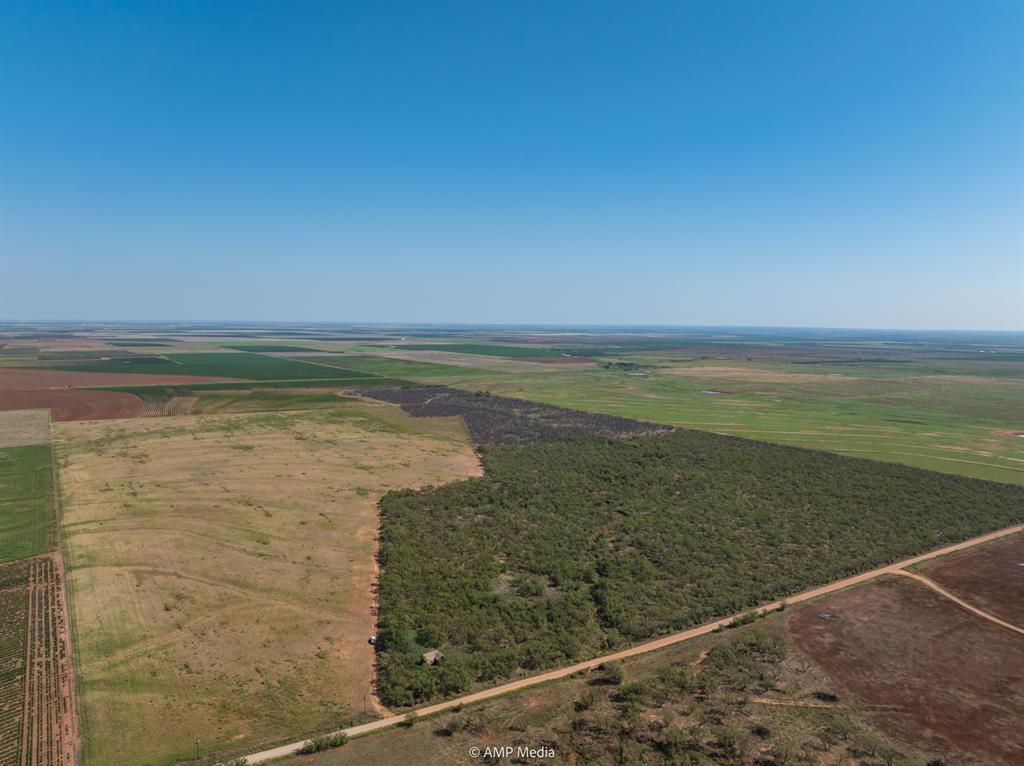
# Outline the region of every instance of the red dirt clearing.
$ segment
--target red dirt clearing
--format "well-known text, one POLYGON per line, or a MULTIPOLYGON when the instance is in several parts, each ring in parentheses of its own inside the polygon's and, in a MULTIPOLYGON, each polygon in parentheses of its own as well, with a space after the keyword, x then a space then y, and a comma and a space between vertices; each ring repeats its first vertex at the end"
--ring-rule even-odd
POLYGON ((843 692, 878 710, 874 724, 896 738, 947 757, 976 758, 992 764, 1024 764, 1024 690, 1024 637, 971 614, 942 596, 909 579, 887 578, 831 594, 791 610, 787 622, 796 644, 831 675, 843 692))
POLYGON ((83 420, 94 420, 138 417, 142 410, 143 401, 138 397, 130 393, 82 389, 77 390, 59 389, 35 389, 37 390, 14 391, 0 390, 0 410, 13 410, 50 408, 52 420, 56 422, 83 420))
POLYGON ((1016 626, 1024 627, 1024 535, 1016 535, 1009 538, 936 560, 920 567, 920 573, 937 583, 958 597, 978 608, 1016 626))
POLYGON ((97 386, 117 386, 170 385, 209 382, 233 382, 238 379, 223 377, 183 375, 165 375, 122 373, 105 373, 83 372, 38 368, 5 367, 0 369, 0 391, 97 386))

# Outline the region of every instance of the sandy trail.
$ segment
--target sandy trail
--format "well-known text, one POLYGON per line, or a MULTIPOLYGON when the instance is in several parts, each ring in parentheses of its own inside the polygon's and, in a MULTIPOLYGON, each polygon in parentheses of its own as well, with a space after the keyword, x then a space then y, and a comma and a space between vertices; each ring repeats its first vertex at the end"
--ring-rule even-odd
POLYGON ((1024 629, 1003 620, 970 604, 948 591, 932 580, 918 574, 903 570, 898 570, 893 573, 910 578, 922 584, 973 614, 1024 636, 1024 629))
MULTIPOLYGON (((504 684, 467 695, 415 709, 417 716, 428 716, 469 704, 482 701, 569 676, 579 672, 592 670, 604 663, 621 660, 661 649, 714 631, 725 626, 742 615, 737 614, 684 631, 666 636, 614 653, 504 684)), ((886 575, 902 575, 917 576, 903 571, 907 567, 980 544, 1024 531, 1024 523, 993 532, 932 551, 822 586, 811 589, 783 600, 775 601, 757 608, 758 613, 774 611, 782 606, 800 603, 886 575)), ((393 715, 378 720, 340 730, 350 737, 354 737, 389 728, 405 721, 406 715, 393 715)), ((304 742, 296 742, 248 755, 247 764, 257 764, 295 754, 304 742)), ((1024 633, 1021 629, 1000 621, 1003 625, 1024 633)), ((977 611, 968 605, 961 603, 970 610, 977 611)))

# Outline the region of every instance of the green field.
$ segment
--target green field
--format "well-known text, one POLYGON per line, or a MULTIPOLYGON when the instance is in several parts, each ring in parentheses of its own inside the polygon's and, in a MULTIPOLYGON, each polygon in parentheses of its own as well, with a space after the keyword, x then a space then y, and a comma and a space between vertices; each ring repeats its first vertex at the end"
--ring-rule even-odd
POLYGON ((51 450, 49 445, 35 445, 0 449, 0 563, 26 558, 49 550, 54 523, 51 462, 51 450))
POLYGON ((353 377, 352 373, 326 366, 243 352, 212 352, 167 354, 166 360, 145 363, 132 360, 117 359, 60 366, 56 369, 84 372, 168 374, 227 377, 251 380, 285 380, 342 378, 353 377))
POLYGON ((310 352, 318 352, 319 349, 312 348, 295 345, 250 343, 252 344, 225 345, 224 348, 232 349, 238 351, 242 351, 258 353, 283 352, 291 352, 295 353, 310 352))
POLYGON ((349 367, 431 384, 440 384, 513 396, 557 405, 851 455, 1004 482, 1024 484, 1024 440, 1014 434, 1024 432, 1024 365, 1011 354, 970 355, 956 352, 943 355, 916 349, 883 353, 869 349, 796 349, 759 347, 734 350, 702 347, 676 352, 651 352, 610 356, 603 367, 583 366, 528 373, 494 372, 370 357, 345 360, 349 367))
POLYGON ((407 344, 395 344, 395 348, 412 351, 419 350, 444 351, 456 353, 514 358, 532 358, 557 357, 565 355, 563 350, 546 346, 518 346, 492 345, 473 343, 411 343, 407 344))
MULTIPOLYGON (((460 381, 486 377, 490 379, 505 374, 481 369, 424 362, 391 359, 381 356, 365 355, 359 356, 340 355, 316 357, 318 363, 332 366, 347 370, 351 374, 360 374, 403 379, 420 383, 430 382, 451 385, 460 381)), ((307 357, 297 356, 297 360, 304 361, 307 357)))

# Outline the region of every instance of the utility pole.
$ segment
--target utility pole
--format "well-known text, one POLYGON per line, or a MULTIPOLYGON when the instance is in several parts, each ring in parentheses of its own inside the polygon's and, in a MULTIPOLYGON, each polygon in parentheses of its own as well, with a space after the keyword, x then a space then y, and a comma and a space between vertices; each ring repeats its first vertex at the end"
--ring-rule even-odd
POLYGON ((200 738, 196 736, 196 760, 198 760, 200 756, 200 738))

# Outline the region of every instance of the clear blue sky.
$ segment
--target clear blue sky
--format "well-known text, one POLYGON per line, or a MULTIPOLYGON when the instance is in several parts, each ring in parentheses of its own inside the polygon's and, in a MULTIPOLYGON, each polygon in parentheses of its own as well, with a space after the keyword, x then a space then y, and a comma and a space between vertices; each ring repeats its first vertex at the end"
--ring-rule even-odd
POLYGON ((1017 2, 686 3, 522 2, 3 2, 0 15, 0 318, 198 319, 709 324, 986 329, 1024 329, 1024 4, 1017 2))

